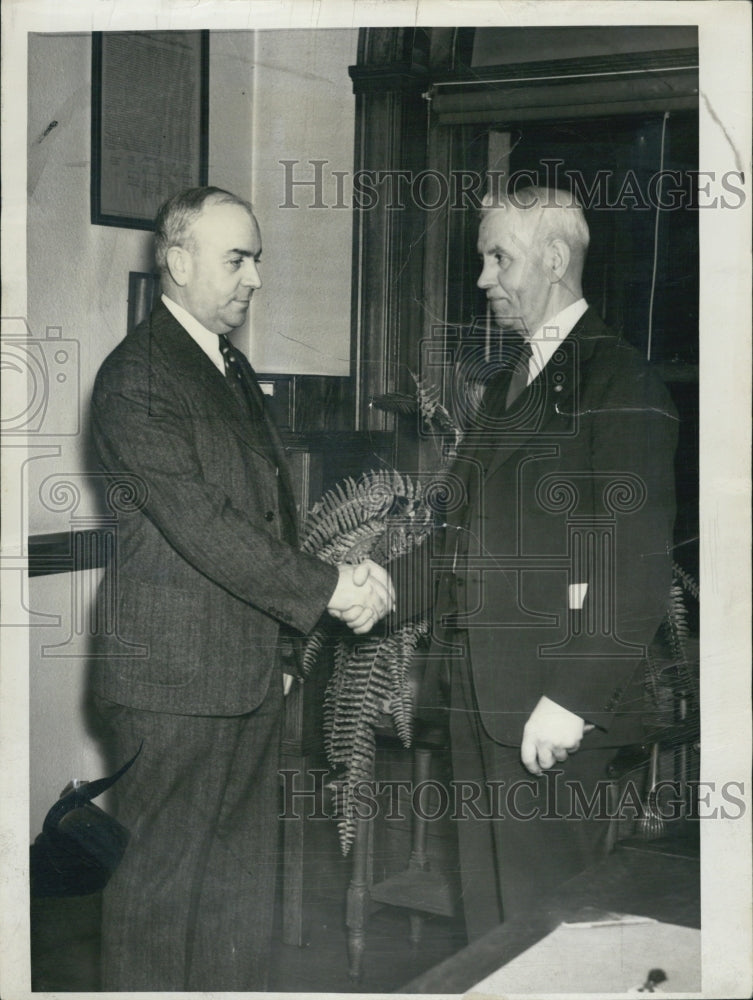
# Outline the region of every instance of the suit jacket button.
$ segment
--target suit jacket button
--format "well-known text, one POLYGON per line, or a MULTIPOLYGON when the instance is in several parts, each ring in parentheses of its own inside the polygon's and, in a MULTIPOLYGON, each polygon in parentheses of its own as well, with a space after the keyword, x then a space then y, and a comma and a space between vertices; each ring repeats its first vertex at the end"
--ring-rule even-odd
POLYGON ((274 512, 270 510, 266 512, 264 516, 266 521, 271 522, 274 518, 274 512))

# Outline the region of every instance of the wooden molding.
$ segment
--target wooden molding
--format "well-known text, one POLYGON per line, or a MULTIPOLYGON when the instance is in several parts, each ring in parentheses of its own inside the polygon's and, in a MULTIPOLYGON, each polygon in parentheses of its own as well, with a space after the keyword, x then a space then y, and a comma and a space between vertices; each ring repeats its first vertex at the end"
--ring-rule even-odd
POLYGON ((382 92, 421 92, 427 88, 429 81, 428 71, 423 67, 418 67, 403 63, 395 63, 390 65, 380 66, 351 66, 348 71, 352 81, 354 94, 382 92))
POLYGON ((28 578, 102 568, 104 564, 114 526, 109 525, 101 529, 93 528, 29 536, 28 544, 28 578))

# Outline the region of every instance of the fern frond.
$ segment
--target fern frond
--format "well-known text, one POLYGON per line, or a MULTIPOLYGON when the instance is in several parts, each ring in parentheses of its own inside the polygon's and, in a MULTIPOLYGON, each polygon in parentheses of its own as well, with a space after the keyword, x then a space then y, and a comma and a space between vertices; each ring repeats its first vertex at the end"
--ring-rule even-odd
POLYGON ((666 619, 669 644, 674 657, 679 659, 684 657, 686 643, 689 637, 689 632, 687 622, 687 610, 684 603, 682 587, 677 583, 672 583, 670 590, 670 596, 666 619))
POLYGON ((388 711, 392 715, 397 733, 405 746, 410 747, 412 739, 413 706, 409 682, 409 670, 412 657, 420 638, 428 633, 428 623, 408 624, 393 635, 358 640, 347 638, 341 640, 336 651, 333 673, 325 693, 324 708, 324 740, 328 761, 339 775, 336 794, 339 833, 343 854, 347 854, 355 834, 354 795, 357 784, 373 779, 375 745, 374 728, 388 711))
POLYGON ((389 497, 379 497, 377 488, 381 482, 380 473, 365 473, 357 483, 350 477, 327 492, 308 514, 302 545, 303 550, 318 555, 321 548, 359 525, 384 515, 389 508, 389 497))
POLYGON ((414 705, 409 680, 410 667, 420 639, 429 633, 428 621, 423 620, 416 623, 409 623, 384 643, 382 655, 386 659, 391 679, 391 697, 389 709, 399 736, 404 746, 409 747, 412 741, 412 734, 414 705), (386 648, 390 641, 392 646, 386 648))
POLYGON ((699 702, 697 668, 688 654, 688 645, 691 638, 688 623, 688 615, 685 599, 685 592, 697 597, 699 592, 696 580, 675 563, 673 567, 673 578, 665 615, 659 633, 664 640, 666 653, 662 656, 649 652, 646 675, 646 683, 652 696, 653 703, 658 706, 662 697, 662 692, 683 692, 691 696, 696 706, 699 702))
POLYGON ((329 635, 328 629, 323 625, 317 625, 307 636, 301 659, 301 668, 304 678, 308 677, 319 658, 329 635))
POLYGON ((341 535, 322 545, 315 554, 322 560, 333 565, 339 565, 345 563, 356 563, 371 557, 375 547, 385 533, 385 527, 383 521, 376 519, 369 522, 353 526, 343 531, 341 535))
POLYGON ((382 703, 389 693, 389 678, 373 672, 380 645, 378 640, 362 641, 353 646, 344 639, 336 650, 333 674, 325 694, 324 709, 325 747, 328 759, 336 770, 343 773, 336 802, 341 848, 346 855, 355 834, 355 823, 353 793, 357 783, 372 779, 375 747, 374 728, 382 712, 382 703))
POLYGON ((446 408, 440 402, 440 390, 435 384, 427 382, 411 371, 410 373, 416 385, 418 406, 419 411, 424 421, 428 427, 432 427, 443 432, 455 430, 455 424, 446 408))
POLYGON ((670 598, 668 610, 665 620, 665 630, 672 657, 672 682, 675 687, 682 689, 693 694, 696 702, 698 702, 698 685, 697 680, 688 660, 687 645, 690 637, 687 621, 687 610, 684 602, 683 589, 679 583, 673 583, 670 592, 670 598))
POLYGON ((692 575, 683 569, 676 561, 673 565, 673 573, 674 579, 678 580, 685 591, 691 595, 695 600, 699 600, 699 585, 692 575))
POLYGON ((301 548, 331 564, 353 563, 369 557, 382 564, 407 551, 432 531, 432 511, 426 503, 421 486, 410 477, 386 470, 367 472, 356 482, 350 478, 327 492, 309 513, 301 548))
POLYGON ((453 417, 447 409, 440 401, 440 390, 436 385, 426 382, 411 371, 410 373, 416 385, 418 405, 418 409, 427 428, 434 431, 442 437, 451 437, 452 441, 444 450, 441 464, 445 466, 449 465, 455 455, 463 436, 460 428, 453 417))
POLYGON ((387 393, 374 397, 371 401, 371 405, 385 412, 395 412, 410 415, 414 414, 419 410, 415 396, 406 395, 397 393, 387 393))

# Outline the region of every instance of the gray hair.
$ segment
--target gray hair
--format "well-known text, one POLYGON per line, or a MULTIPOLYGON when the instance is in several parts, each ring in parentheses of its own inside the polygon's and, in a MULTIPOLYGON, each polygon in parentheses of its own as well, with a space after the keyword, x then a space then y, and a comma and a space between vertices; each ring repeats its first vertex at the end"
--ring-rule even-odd
POLYGON ((189 231, 201 214, 206 204, 236 204, 246 209, 250 216, 254 217, 252 205, 247 201, 226 190, 212 186, 205 186, 186 189, 172 196, 161 205, 155 219, 155 261, 160 272, 164 274, 167 269, 167 253, 171 246, 181 246, 191 249, 195 245, 189 231))
POLYGON ((585 256, 590 237, 589 230, 583 211, 574 194, 557 189, 530 186, 505 194, 487 194, 482 200, 481 219, 495 211, 513 211, 524 220, 539 241, 547 241, 558 238, 563 240, 578 257, 585 256))

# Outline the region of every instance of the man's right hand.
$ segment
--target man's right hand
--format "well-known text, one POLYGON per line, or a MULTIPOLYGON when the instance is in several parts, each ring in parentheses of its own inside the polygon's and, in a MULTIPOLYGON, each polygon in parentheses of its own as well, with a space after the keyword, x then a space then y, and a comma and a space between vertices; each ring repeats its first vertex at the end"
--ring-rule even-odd
POLYGON ((388 572, 371 560, 366 560, 356 565, 345 564, 338 566, 339 577, 337 586, 326 608, 332 616, 343 621, 357 634, 364 634, 395 607, 395 595, 393 585, 388 572))

